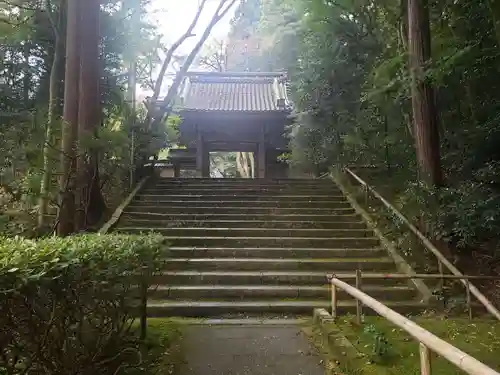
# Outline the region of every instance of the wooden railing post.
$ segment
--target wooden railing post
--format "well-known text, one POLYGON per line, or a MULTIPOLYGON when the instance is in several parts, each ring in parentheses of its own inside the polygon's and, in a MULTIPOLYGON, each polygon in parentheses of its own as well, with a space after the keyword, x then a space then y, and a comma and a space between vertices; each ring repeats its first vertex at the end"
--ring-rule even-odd
POLYGON ((471 321, 473 317, 472 308, 471 294, 470 287, 470 283, 467 279, 466 288, 466 298, 468 313, 469 318, 471 321))
MULTIPOLYGON (((440 275, 443 276, 444 274, 443 264, 441 260, 438 259, 438 270, 440 275)), ((444 289, 444 284, 445 282, 444 277, 441 277, 440 284, 440 288, 441 290, 444 289)))
POLYGON ((337 287, 332 283, 330 284, 331 290, 331 312, 333 319, 336 319, 338 315, 337 314, 337 304, 338 306, 337 297, 337 287))
POLYGON ((147 336, 147 302, 148 284, 147 272, 143 272, 141 280, 140 291, 140 337, 143 341, 147 336))
MULTIPOLYGON (((358 324, 361 325, 362 323, 362 302, 358 299, 356 299, 356 319, 358 324)), ((361 291, 362 285, 362 274, 360 269, 357 269, 356 274, 356 288, 361 291)))
POLYGON ((446 308, 447 299, 445 295, 445 284, 444 271, 444 267, 442 262, 439 258, 438 261, 438 270, 439 274, 441 277, 439 281, 438 289, 441 294, 440 296, 442 304, 442 307, 443 311, 447 309, 446 308))
POLYGON ((427 346, 422 343, 421 342, 419 346, 421 348, 419 349, 420 355, 420 359, 421 375, 431 375, 431 355, 430 351, 427 346))

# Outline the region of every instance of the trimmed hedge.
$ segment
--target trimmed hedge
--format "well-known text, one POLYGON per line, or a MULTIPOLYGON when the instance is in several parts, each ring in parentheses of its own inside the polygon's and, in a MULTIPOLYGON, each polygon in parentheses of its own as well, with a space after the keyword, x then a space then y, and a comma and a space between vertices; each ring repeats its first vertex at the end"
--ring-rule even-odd
POLYGON ((0 238, 0 374, 34 374, 38 375, 117 374, 124 373, 123 362, 140 362, 136 335, 130 333, 135 311, 130 307, 136 303, 140 289, 138 283, 149 283, 149 275, 160 267, 165 247, 161 236, 83 235, 67 238, 50 238, 36 241, 19 238, 0 238))

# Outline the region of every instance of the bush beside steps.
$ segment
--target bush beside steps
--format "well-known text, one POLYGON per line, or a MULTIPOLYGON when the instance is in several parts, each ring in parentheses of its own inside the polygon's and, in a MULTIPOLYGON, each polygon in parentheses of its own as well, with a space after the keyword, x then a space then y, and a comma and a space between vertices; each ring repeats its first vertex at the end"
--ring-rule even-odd
MULTIPOLYGON (((34 374, 38 375, 93 374, 107 375, 132 374, 139 368, 150 368, 144 362, 152 359, 140 353, 144 346, 151 347, 151 342, 144 343, 139 340, 133 311, 130 307, 138 297, 138 282, 149 283, 149 275, 160 267, 165 250, 164 242, 161 236, 82 235, 68 238, 49 238, 36 241, 19 238, 0 238, 0 374, 34 374)), ((169 329, 162 325, 163 334, 169 329)), ((166 343, 156 342, 160 347, 166 343)))

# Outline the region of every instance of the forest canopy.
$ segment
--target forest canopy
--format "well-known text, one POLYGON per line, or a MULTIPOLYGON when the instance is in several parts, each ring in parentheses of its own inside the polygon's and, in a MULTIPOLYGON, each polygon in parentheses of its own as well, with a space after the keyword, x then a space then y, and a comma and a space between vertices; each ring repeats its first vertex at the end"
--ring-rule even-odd
MULTIPOLYGON (((119 195, 133 185, 135 166, 175 142, 175 132, 166 125, 179 123, 174 114, 175 99, 184 73, 190 68, 225 71, 286 71, 290 97, 294 105, 294 124, 286 131, 290 141, 289 163, 295 168, 321 174, 338 165, 375 166, 399 192, 400 204, 413 219, 424 220, 434 235, 460 247, 485 247, 490 255, 495 251, 500 223, 500 89, 500 1, 359 0, 200 0, 198 13, 191 15, 179 39, 166 43, 147 16, 149 0, 79 2, 87 21, 81 25, 94 40, 82 43, 87 48, 81 58, 98 57, 71 81, 69 50, 76 45, 70 42, 74 0, 0 0, 0 159, 0 204, 2 229, 10 233, 30 233, 36 225, 49 231, 60 224, 67 190, 75 190, 77 211, 85 211, 85 219, 62 232, 93 227, 124 197, 119 195), (81 77, 83 82, 95 84, 80 86, 80 107, 98 109, 78 115, 79 131, 78 146, 86 158, 79 157, 82 169, 73 177, 69 160, 63 161, 74 143, 64 141, 65 134, 71 136, 71 110, 68 97, 81 77), (210 39, 212 28, 228 14, 233 14, 228 35, 223 41, 210 39), (145 101, 135 101, 137 86, 152 93, 154 101, 162 95, 161 116, 145 101), (212 22, 196 36, 193 32, 203 12, 208 12, 212 22), (177 48, 190 38, 197 39, 190 54, 178 55, 177 48), (206 5, 210 3, 217 4, 214 15, 206 5), (80 187, 85 178, 94 182, 80 187)), ((229 161, 217 155, 219 167, 229 161)), ((230 156, 237 163, 242 155, 230 156)), ((250 166, 251 154, 244 158, 250 166)), ((234 168, 230 175, 241 173, 234 168)))
POLYGON ((2 163, 0 167, 0 223, 2 231, 9 234, 39 235, 55 231, 63 235, 80 231, 95 230, 120 202, 141 175, 141 169, 147 160, 176 142, 176 127, 179 121, 174 112, 175 101, 183 76, 190 67, 215 27, 233 8, 237 0, 201 0, 193 13, 169 35, 162 35, 157 22, 152 22, 151 11, 154 0, 85 0, 0 0, 0 148, 2 163), (191 47, 181 49, 187 40, 195 40, 191 47))
POLYGON ((403 191, 401 207, 419 206, 418 210, 408 212, 416 217, 424 216, 434 233, 452 243, 464 246, 475 246, 486 243, 491 254, 500 226, 500 114, 500 92, 497 87, 500 81, 500 2, 496 0, 463 1, 399 0, 368 1, 360 0, 246 0, 241 5, 234 20, 228 43, 229 60, 234 62, 233 69, 256 71, 286 71, 289 77, 290 94, 295 106, 295 123, 289 130, 292 157, 291 161, 296 167, 324 172, 334 165, 369 165, 381 167, 392 178, 389 183, 403 191), (239 48, 243 39, 246 46, 256 46, 243 53, 241 48, 232 60, 231 53, 239 48), (420 48, 424 56, 414 55, 420 48))

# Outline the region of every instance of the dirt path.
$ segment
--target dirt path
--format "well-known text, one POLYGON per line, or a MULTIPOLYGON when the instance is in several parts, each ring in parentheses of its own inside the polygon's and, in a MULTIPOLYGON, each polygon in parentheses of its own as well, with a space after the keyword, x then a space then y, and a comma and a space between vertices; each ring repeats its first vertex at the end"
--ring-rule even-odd
POLYGON ((232 326, 216 325, 214 326, 189 326, 185 328, 183 346, 186 363, 181 366, 179 375, 325 375, 321 360, 299 326, 258 326, 254 325, 244 326, 232 326))

